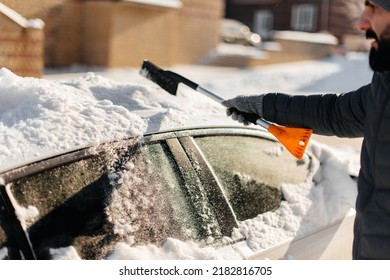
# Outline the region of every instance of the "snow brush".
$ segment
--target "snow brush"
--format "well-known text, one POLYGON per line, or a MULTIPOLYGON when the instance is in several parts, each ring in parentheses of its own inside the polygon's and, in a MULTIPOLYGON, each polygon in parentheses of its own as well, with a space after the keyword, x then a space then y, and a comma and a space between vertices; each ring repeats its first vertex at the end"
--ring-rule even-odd
MULTIPOLYGON (((255 114, 241 112, 234 108, 232 110, 239 114, 243 115, 246 120, 252 123, 260 126, 264 128, 278 139, 278 140, 292 155, 298 159, 302 158, 313 131, 312 129, 304 128, 295 128, 285 127, 269 123, 255 114)), ((220 103, 224 100, 222 98, 203 88, 194 82, 174 72, 168 70, 164 70, 155 65, 148 60, 144 60, 140 70, 140 74, 158 85, 172 95, 177 95, 178 85, 182 83, 191 88, 203 94, 220 103)))

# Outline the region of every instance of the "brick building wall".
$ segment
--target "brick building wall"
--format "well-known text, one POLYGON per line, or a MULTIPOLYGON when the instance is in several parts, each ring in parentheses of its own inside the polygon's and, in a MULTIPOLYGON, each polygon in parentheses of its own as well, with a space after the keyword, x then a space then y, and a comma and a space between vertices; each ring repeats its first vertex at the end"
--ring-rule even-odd
POLYGON ((27 19, 36 18, 42 19, 45 23, 45 47, 44 51, 45 57, 45 65, 54 66, 64 66, 73 64, 79 62, 81 57, 81 4, 82 0, 2 0, 1 2, 27 19))
POLYGON ((220 41, 219 33, 221 20, 224 16, 225 10, 225 0, 182 0, 183 4, 183 8, 179 12, 179 21, 180 23, 178 27, 179 31, 179 44, 180 54, 177 59, 177 63, 192 63, 197 62, 207 54, 211 49, 215 48, 220 41))
POLYGON ((41 25, 29 26, 27 20, 17 17, 17 19, 0 9, 0 67, 4 67, 21 76, 30 76, 37 77, 41 76, 44 67, 43 62, 44 34, 41 25))
POLYGON ((148 59, 163 65, 170 65, 174 60, 177 53, 177 13, 176 9, 168 8, 124 2, 102 1, 87 1, 84 6, 83 18, 84 34, 83 57, 82 62, 89 65, 93 65, 113 67, 140 66, 143 59, 148 59))
POLYGON ((332 0, 331 3, 329 12, 330 16, 328 30, 342 41, 345 36, 356 35, 361 35, 361 32, 358 30, 357 25, 358 20, 363 7, 364 1, 358 0, 351 0, 347 1, 343 0, 332 0))

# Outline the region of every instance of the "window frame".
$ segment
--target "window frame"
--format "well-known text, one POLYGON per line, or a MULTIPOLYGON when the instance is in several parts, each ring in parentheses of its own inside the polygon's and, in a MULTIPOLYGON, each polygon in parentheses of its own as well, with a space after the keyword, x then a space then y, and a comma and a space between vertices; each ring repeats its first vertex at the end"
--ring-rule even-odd
POLYGON ((291 26, 292 30, 308 32, 312 32, 316 30, 317 27, 318 9, 317 5, 313 4, 296 4, 292 6, 291 19, 291 26))
POLYGON ((254 16, 254 31, 259 34, 263 38, 269 38, 274 28, 274 13, 270 10, 256 10, 254 16))

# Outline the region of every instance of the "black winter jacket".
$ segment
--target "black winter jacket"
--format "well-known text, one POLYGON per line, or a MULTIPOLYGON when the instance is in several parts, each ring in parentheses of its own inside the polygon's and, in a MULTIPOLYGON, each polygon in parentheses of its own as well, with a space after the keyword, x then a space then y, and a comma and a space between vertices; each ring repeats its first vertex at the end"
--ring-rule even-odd
POLYGON ((356 216, 354 228, 353 259, 390 259, 390 101, 390 73, 379 74, 375 72, 371 83, 355 91, 338 95, 334 94, 303 96, 292 96, 274 93, 266 94, 263 98, 263 117, 269 121, 288 126, 300 126, 313 128, 314 133, 325 135, 333 135, 341 137, 364 137, 361 152, 361 167, 358 180, 358 195, 356 203, 356 216))

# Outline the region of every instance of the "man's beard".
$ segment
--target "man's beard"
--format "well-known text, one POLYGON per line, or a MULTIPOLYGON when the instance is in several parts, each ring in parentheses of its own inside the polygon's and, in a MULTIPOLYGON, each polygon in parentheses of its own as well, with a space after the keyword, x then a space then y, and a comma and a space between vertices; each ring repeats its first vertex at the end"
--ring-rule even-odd
POLYGON ((390 40, 386 38, 386 40, 382 35, 379 39, 373 30, 368 30, 366 34, 367 39, 371 38, 375 39, 377 42, 377 48, 372 47, 369 54, 369 64, 372 70, 378 72, 384 72, 390 70, 390 40))

